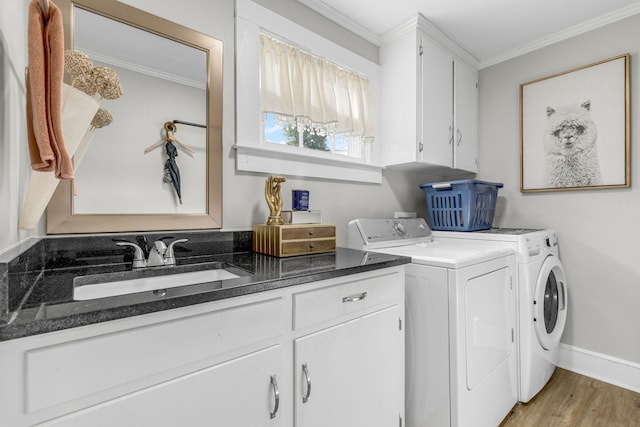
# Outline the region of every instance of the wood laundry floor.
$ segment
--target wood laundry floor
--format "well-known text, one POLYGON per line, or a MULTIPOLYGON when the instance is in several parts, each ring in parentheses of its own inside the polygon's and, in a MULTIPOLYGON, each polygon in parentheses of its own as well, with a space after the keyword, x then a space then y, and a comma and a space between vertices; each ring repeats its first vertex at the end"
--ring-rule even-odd
POLYGON ((640 426, 640 394, 635 392, 565 370, 558 367, 549 382, 538 395, 526 404, 518 404, 499 426, 501 427, 631 427, 640 426))

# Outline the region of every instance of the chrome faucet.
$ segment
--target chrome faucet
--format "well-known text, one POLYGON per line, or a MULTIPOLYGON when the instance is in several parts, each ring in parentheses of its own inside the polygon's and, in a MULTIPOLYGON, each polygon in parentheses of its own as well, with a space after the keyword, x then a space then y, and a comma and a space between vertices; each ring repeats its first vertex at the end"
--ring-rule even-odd
POLYGON ((137 244, 127 241, 115 242, 119 246, 130 246, 134 248, 134 257, 132 265, 133 268, 139 268, 159 266, 166 266, 175 265, 174 245, 178 243, 188 242, 188 239, 178 239, 170 243, 168 247, 162 240, 155 241, 151 248, 147 260, 145 257, 143 249, 137 244))

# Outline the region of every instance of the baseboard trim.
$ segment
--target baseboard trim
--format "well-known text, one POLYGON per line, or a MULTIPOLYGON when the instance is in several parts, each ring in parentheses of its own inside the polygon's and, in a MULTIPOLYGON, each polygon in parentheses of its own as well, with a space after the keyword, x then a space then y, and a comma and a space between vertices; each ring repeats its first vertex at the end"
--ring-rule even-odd
POLYGON ((635 363, 603 354, 560 343, 558 366, 565 369, 602 381, 640 393, 640 364, 635 363))

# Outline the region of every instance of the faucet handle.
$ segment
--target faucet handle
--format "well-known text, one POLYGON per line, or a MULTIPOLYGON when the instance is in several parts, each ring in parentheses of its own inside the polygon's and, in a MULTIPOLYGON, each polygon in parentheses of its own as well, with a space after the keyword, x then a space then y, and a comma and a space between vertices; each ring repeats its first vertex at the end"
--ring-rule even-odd
POLYGON ((115 243, 119 246, 130 246, 134 248, 134 257, 132 265, 133 268, 137 268, 146 267, 147 263, 142 248, 136 244, 126 241, 120 241, 115 243))
POLYGON ((171 242, 166 250, 164 260, 165 258, 165 265, 175 265, 174 245, 178 243, 183 243, 188 241, 188 239, 178 239, 172 242, 171 242))
POLYGON ((154 246, 155 250, 161 255, 164 255, 167 249, 167 245, 161 240, 158 240, 154 242, 154 246))

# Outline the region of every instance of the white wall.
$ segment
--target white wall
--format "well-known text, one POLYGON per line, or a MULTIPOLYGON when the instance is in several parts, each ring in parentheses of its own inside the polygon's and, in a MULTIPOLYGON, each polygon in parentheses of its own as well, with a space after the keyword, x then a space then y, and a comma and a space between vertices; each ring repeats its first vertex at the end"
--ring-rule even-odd
MULTIPOLYGON (((496 225, 557 229, 562 260, 566 270, 569 289, 569 316, 562 343, 636 363, 640 362, 640 309, 640 266, 638 245, 640 240, 640 192, 638 174, 632 174, 632 187, 628 189, 571 191, 536 193, 519 193, 519 84, 628 52, 631 56, 631 124, 639 123, 640 110, 635 107, 640 96, 637 66, 640 35, 640 15, 638 15, 500 64, 481 70, 479 84, 480 114, 479 176, 483 179, 506 183, 501 191, 496 225)), ((632 148, 632 168, 638 165, 639 151, 632 148)), ((632 147, 637 147, 638 133, 632 131, 632 147)))
POLYGON ((25 69, 27 61, 26 22, 27 1, 2 1, 0 5, 0 43, 4 60, 0 61, 2 68, 0 75, 0 100, 3 106, 0 110, 0 251, 38 232, 19 233, 17 225, 18 219, 18 206, 25 188, 29 164, 27 153, 25 115, 25 69))

